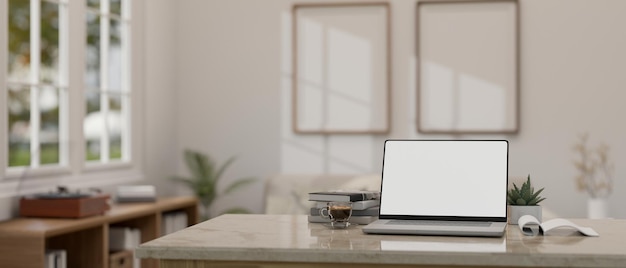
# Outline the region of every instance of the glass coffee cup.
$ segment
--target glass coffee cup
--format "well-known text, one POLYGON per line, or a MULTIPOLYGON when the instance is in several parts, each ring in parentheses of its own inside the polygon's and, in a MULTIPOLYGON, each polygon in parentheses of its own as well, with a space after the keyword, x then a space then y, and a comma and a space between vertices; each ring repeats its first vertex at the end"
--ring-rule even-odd
POLYGON ((345 228, 349 226, 349 220, 351 216, 352 212, 352 202, 328 202, 327 206, 320 208, 320 216, 326 219, 330 219, 331 227, 336 228, 345 228))

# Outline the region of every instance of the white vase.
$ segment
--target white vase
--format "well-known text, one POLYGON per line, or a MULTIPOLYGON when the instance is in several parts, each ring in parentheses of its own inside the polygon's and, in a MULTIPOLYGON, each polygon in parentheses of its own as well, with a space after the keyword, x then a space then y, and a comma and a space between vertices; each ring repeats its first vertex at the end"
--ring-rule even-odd
POLYGON ((542 207, 538 205, 530 206, 519 206, 509 205, 508 208, 508 223, 513 225, 517 225, 520 217, 526 215, 531 215, 535 217, 540 223, 542 220, 542 207))
POLYGON ((588 205, 588 218, 593 219, 599 219, 608 218, 608 202, 606 198, 602 197, 597 197, 599 198, 589 198, 587 203, 588 205))

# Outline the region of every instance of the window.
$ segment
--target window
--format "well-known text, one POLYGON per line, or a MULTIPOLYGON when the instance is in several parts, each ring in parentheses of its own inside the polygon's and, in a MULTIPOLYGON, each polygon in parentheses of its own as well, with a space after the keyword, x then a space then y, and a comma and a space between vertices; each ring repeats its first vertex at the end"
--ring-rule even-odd
POLYGON ((89 0, 87 9, 86 64, 85 86, 86 112, 84 120, 85 154, 85 160, 104 163, 114 160, 129 160, 129 106, 131 102, 129 93, 127 64, 125 60, 128 55, 127 49, 128 39, 127 31, 129 23, 127 12, 128 8, 122 6, 121 0, 89 0))
POLYGON ((128 177, 141 178, 140 155, 141 150, 138 144, 131 144, 141 132, 140 125, 131 125, 131 121, 139 121, 139 106, 136 102, 142 80, 132 76, 133 70, 140 70, 141 59, 131 51, 131 33, 142 30, 131 23, 131 18, 142 9, 143 1, 117 0, 0 0, 0 60, 0 122, 0 174, 4 175, 0 180, 0 196, 6 195, 7 189, 3 194, 3 182, 13 182, 26 174, 38 177, 39 182, 55 177, 65 184, 78 180, 83 185, 90 185, 86 181, 99 181, 116 182, 111 177, 120 178, 116 181, 129 181, 128 177))
POLYGON ((67 165, 67 120, 63 115, 67 109, 67 93, 68 89, 67 76, 67 4, 63 1, 39 1, 9 0, 8 25, 8 66, 7 83, 8 147, 8 167, 24 166, 37 167, 43 165, 67 165))

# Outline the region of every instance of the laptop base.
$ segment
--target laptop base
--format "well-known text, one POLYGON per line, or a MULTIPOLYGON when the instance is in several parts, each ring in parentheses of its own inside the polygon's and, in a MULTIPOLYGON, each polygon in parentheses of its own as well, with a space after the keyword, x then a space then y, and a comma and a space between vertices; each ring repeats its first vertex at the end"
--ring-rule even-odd
POLYGON ((454 226, 422 225, 418 228, 414 225, 392 225, 388 224, 389 220, 378 220, 363 227, 362 231, 367 234, 373 234, 418 235, 432 235, 455 236, 489 237, 501 237, 504 235, 507 224, 506 222, 494 222, 488 227, 481 227, 463 226, 465 227, 454 226))

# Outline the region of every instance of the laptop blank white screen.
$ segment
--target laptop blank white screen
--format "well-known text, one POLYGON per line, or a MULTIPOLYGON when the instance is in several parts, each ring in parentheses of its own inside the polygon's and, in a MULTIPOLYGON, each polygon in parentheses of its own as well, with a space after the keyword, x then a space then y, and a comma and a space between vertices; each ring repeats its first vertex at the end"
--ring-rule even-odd
POLYGON ((493 141, 387 140, 385 144, 382 181, 381 215, 440 216, 483 217, 506 217, 506 194, 508 170, 508 144, 505 140, 493 141))

